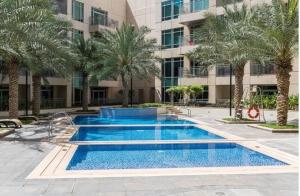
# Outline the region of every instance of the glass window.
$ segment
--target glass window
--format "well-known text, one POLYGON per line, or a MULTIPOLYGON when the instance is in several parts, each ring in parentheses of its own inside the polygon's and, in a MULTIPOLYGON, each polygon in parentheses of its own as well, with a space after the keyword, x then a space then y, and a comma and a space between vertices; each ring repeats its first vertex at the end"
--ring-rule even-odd
POLYGON ((8 103, 9 95, 9 91, 8 87, 0 86, 0 111, 4 111, 8 110, 8 103))
POLYGON ((190 65, 191 69, 190 67, 191 76, 194 77, 206 77, 208 76, 208 72, 207 67, 202 65, 199 63, 198 63, 191 61, 191 67, 190 65))
POLYGON ((191 11, 191 12, 195 12, 203 10, 208 9, 209 5, 209 0, 191 0, 191 5, 190 3, 191 9, 190 7, 191 11))
POLYGON ((41 89, 41 99, 44 100, 53 99, 53 86, 42 86, 41 89))
POLYGON ((162 31, 162 43, 163 49, 172 48, 172 30, 164 30, 166 31, 162 31))
POLYGON ((82 37, 83 35, 83 31, 77 30, 78 29, 73 29, 72 32, 72 39, 79 38, 77 37, 82 37))
POLYGON ((173 0, 173 18, 178 18, 178 17, 182 11, 183 5, 183 0, 173 0))
POLYGON ((164 1, 166 2, 162 2, 162 21, 168 20, 172 19, 172 6, 171 1, 164 1))
MULTIPOLYGON (((197 95, 196 99, 200 101, 207 102, 208 102, 209 94, 208 90, 208 86, 204 86, 203 89, 203 91, 198 95, 197 95)), ((189 98, 194 98, 192 96, 189 98)))
POLYGON ((67 0, 54 0, 54 5, 55 3, 54 9, 55 7, 55 13, 58 14, 58 13, 65 14, 66 16, 67 12, 67 0))
POLYGON ((184 62, 182 57, 178 57, 180 58, 172 58, 164 59, 162 65, 162 100, 165 102, 171 101, 169 100, 169 96, 166 92, 165 94, 165 90, 172 86, 176 86, 178 85, 179 69, 181 69, 183 66, 183 62, 184 62))
POLYGON ((178 18, 178 17, 181 12, 183 5, 183 0, 166 0, 168 1, 163 1, 161 5, 162 11, 162 21, 170 20, 173 19, 178 18))
POLYGON ((91 24, 94 25, 100 25, 107 26, 108 22, 108 15, 107 11, 102 10, 94 8, 92 8, 91 11, 91 24))
POLYGON ((172 63, 171 59, 166 59, 164 63, 164 69, 162 70, 164 70, 163 74, 165 74, 162 76, 167 77, 172 77, 172 63))
POLYGON ((73 0, 72 3, 72 18, 75 20, 82 22, 84 21, 84 4, 81 2, 80 2, 73 0))
POLYGON ((162 48, 165 49, 172 48, 176 48, 182 45, 183 35, 183 28, 175 28, 177 29, 173 29, 162 31, 162 48))
POLYGON ((174 40, 173 44, 173 48, 176 48, 182 45, 181 42, 182 44, 183 36, 183 28, 176 28, 178 29, 174 29, 173 34, 173 38, 174 36, 173 40, 174 40))

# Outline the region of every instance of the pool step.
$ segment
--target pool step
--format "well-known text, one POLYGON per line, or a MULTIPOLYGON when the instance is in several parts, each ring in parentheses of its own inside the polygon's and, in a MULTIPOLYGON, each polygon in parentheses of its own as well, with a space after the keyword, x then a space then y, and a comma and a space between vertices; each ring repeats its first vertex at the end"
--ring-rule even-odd
POLYGON ((166 109, 169 110, 167 111, 175 114, 182 114, 183 113, 180 109, 173 107, 171 108, 166 109))
POLYGON ((68 127, 64 132, 54 138, 53 141, 55 143, 68 143, 70 139, 74 133, 77 129, 73 127, 68 127))

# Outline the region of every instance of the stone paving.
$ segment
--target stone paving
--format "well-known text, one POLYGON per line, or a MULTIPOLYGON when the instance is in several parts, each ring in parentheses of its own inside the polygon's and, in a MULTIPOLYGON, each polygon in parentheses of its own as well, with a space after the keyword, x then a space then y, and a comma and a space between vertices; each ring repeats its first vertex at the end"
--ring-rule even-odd
MULTIPOLYGON (((5 138, 0 141, 0 196, 107 196, 194 196, 298 196, 298 174, 271 174, 249 175, 216 175, 165 177, 148 177, 114 178, 82 179, 63 179, 41 180, 26 180, 25 178, 54 147, 55 145, 48 142, 39 142, 47 137, 46 127, 42 127, 37 131, 33 131, 33 128, 28 128, 20 131, 16 134, 5 138)), ((248 127, 245 125, 225 125, 214 120, 220 119, 229 112, 225 109, 205 108, 193 108, 192 113, 194 118, 209 123, 212 127, 246 138, 256 140, 261 143, 287 152, 296 155, 298 154, 298 134, 276 134, 248 127)), ((297 112, 291 112, 290 116, 290 120, 294 120, 299 117, 297 112)), ((268 118, 272 120, 275 112, 269 111, 268 118)))

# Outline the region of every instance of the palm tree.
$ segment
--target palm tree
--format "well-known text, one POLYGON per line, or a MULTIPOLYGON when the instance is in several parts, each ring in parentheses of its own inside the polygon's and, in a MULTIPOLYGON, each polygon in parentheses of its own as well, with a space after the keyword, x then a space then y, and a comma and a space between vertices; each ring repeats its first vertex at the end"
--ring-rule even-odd
POLYGON ((103 32, 102 36, 99 40, 98 46, 101 50, 100 55, 103 60, 101 62, 102 66, 96 74, 99 79, 108 78, 106 77, 115 78, 121 78, 123 89, 123 107, 128 107, 129 82, 132 77, 133 78, 144 80, 154 75, 159 76, 159 68, 154 65, 159 59, 153 54, 158 48, 156 45, 156 39, 147 39, 146 36, 150 31, 147 27, 143 27, 136 29, 130 25, 124 23, 120 28, 113 32, 107 30, 103 32))
MULTIPOLYGON (((33 96, 32 105, 32 112, 35 116, 40 114, 41 98, 41 82, 42 78, 47 82, 46 76, 50 73, 62 77, 67 78, 71 71, 69 71, 72 66, 72 64, 76 62, 76 59, 72 53, 69 46, 68 42, 67 33, 71 24, 68 21, 62 20, 55 17, 51 17, 45 22, 43 26, 44 32, 40 32, 40 38, 43 43, 40 47, 29 47, 30 56, 28 56, 26 64, 28 68, 32 73, 33 96)), ((50 6, 49 9, 53 9, 50 6)))
POLYGON ((292 70, 292 60, 297 56, 298 36, 298 0, 288 0, 287 2, 282 0, 272 0, 272 4, 268 5, 266 4, 255 9, 255 25, 253 31, 256 36, 255 43, 255 48, 263 58, 273 62, 276 66, 276 73, 278 93, 277 98, 277 124, 280 126, 287 124, 288 112, 288 100, 290 80, 290 73, 292 70))
POLYGON ((40 114, 41 98, 41 81, 44 80, 46 84, 48 82, 47 77, 50 73, 50 75, 55 75, 59 77, 62 77, 67 78, 71 72, 71 67, 73 66, 69 64, 72 62, 76 62, 73 60, 76 58, 71 58, 72 56, 67 47, 66 47, 64 51, 58 54, 59 50, 60 49, 56 50, 55 54, 51 54, 49 50, 48 51, 47 56, 44 56, 39 58, 38 59, 36 55, 32 62, 28 65, 28 66, 32 73, 33 98, 32 101, 32 114, 37 116, 40 114), (62 55, 64 56, 59 56, 62 55))
POLYGON ((90 73, 96 65, 97 63, 98 56, 97 50, 97 46, 95 42, 96 41, 91 38, 86 40, 81 36, 74 39, 71 47, 76 55, 77 55, 78 61, 78 62, 75 66, 75 70, 79 71, 82 75, 82 89, 83 87, 82 96, 82 107, 84 111, 88 111, 88 95, 89 81, 89 77, 90 73))
POLYGON ((51 37, 44 36, 52 32, 51 27, 55 27, 51 23, 57 19, 54 15, 52 9, 51 10, 52 4, 49 0, 17 0, 13 1, 9 0, 2 0, 0 3, 0 55, 3 59, 5 63, 5 68, 7 71, 9 79, 9 116, 12 118, 18 118, 18 77, 20 68, 33 57, 32 55, 34 51, 38 51, 44 48, 50 47, 51 48, 55 48, 54 42, 51 42, 51 37))
POLYGON ((243 114, 239 112, 239 106, 240 106, 243 94, 243 86, 244 68, 247 62, 251 59, 255 59, 256 57, 255 53, 249 52, 250 36, 248 30, 250 27, 252 14, 244 4, 240 10, 235 4, 233 9, 224 6, 224 16, 219 16, 209 15, 201 28, 196 33, 194 39, 199 46, 187 56, 205 66, 211 67, 219 64, 232 65, 234 70, 235 78, 234 100, 235 110, 235 116, 241 119, 243 114))

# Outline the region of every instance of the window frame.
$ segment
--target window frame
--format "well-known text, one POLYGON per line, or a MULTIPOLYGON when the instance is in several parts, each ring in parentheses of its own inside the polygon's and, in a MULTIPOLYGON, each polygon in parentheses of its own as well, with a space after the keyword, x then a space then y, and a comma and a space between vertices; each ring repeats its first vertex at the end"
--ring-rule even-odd
POLYGON ((184 31, 183 27, 179 27, 179 28, 170 29, 166 30, 163 30, 161 34, 161 41, 162 49, 178 48, 178 47, 182 46, 183 43, 182 42, 184 35, 184 31), (166 45, 166 35, 169 35, 170 37, 171 43, 170 43, 166 45), (176 33, 179 33, 179 36, 175 36, 176 33), (175 37, 177 39, 179 37, 178 41, 175 41, 175 37), (179 43, 174 43, 177 42, 179 43))
POLYGON ((99 25, 108 26, 108 12, 104 10, 99 9, 94 7, 92 7, 91 10, 91 25, 99 25), (98 15, 99 19, 100 17, 99 21, 97 21, 98 20, 98 19, 96 15, 98 15), (104 21, 104 23, 101 23, 101 21, 104 21), (94 17, 96 16, 96 18, 94 17), (97 19, 97 20, 94 20, 96 19, 97 19))
POLYGON ((182 11, 183 7, 183 0, 166 0, 161 2, 161 21, 165 21, 174 19, 178 18, 182 11), (170 7, 170 15, 167 15, 166 17, 166 8, 169 7, 170 7), (177 7, 178 5, 178 13, 175 13, 177 7))
POLYGON ((80 22, 84 22, 84 4, 83 2, 75 1, 77 0, 72 0, 72 19, 80 22), (75 15, 77 14, 76 12, 78 8, 79 10, 78 9, 79 13, 79 16, 75 15))

